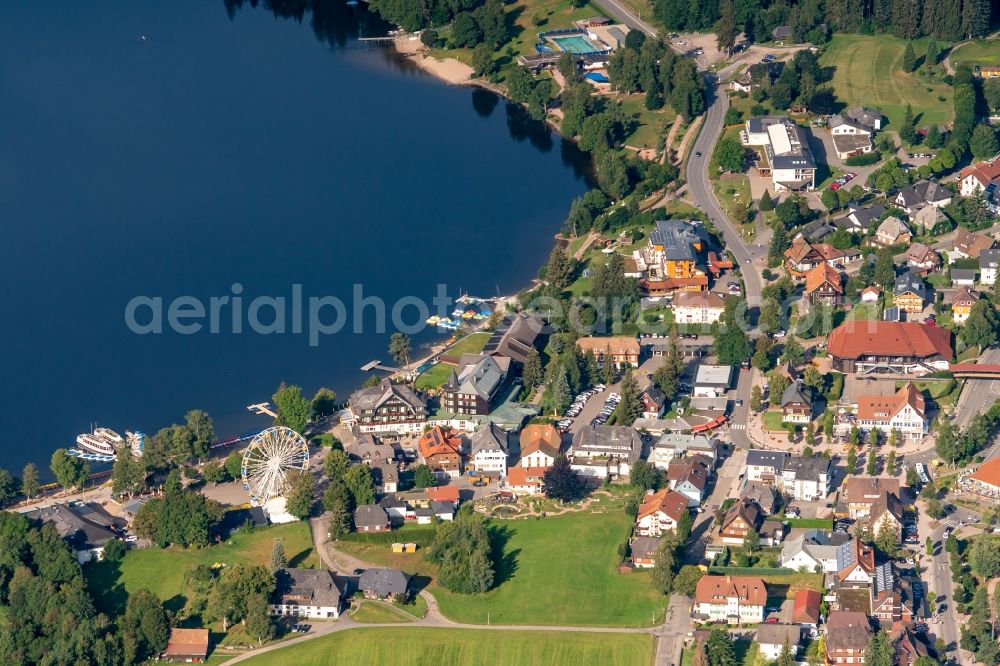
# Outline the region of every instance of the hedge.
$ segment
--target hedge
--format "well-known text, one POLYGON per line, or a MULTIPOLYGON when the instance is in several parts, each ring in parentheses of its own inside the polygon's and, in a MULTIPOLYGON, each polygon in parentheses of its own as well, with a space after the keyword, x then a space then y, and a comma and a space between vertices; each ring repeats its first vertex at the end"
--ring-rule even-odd
POLYGON ((785 523, 786 523, 791 527, 796 528, 819 529, 832 529, 833 525, 832 519, 814 519, 792 518, 785 517, 780 520, 785 523))
POLYGON ((401 530, 392 530, 385 532, 354 532, 346 535, 340 540, 354 542, 390 545, 394 543, 415 543, 421 546, 429 545, 434 539, 436 532, 436 527, 431 526, 424 528, 417 528, 401 530))
POLYGON ((845 161, 846 166, 865 166, 874 164, 880 161, 881 157, 878 152, 872 151, 874 152, 864 153, 857 155, 849 156, 845 161))
POLYGON ((796 570, 782 567, 776 568, 754 567, 720 566, 711 565, 709 569, 710 574, 756 575, 760 576, 767 575, 790 575, 798 573, 796 570))

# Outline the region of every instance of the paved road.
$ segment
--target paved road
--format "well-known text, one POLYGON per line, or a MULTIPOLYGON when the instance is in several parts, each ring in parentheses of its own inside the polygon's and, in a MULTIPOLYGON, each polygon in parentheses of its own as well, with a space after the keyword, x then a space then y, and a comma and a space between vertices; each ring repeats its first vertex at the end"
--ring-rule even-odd
POLYGON ((615 19, 633 29, 638 29, 649 35, 655 35, 656 31, 650 24, 642 20, 628 7, 618 0, 594 0, 594 3, 615 19))
POLYGON ((935 551, 926 570, 926 576, 929 580, 930 591, 935 592, 936 602, 939 608, 943 603, 946 607, 939 617, 939 622, 929 622, 929 628, 934 640, 941 638, 948 647, 948 651, 957 650, 960 637, 960 623, 962 619, 956 614, 952 597, 953 584, 951 576, 950 554, 944 549, 943 536, 949 522, 953 524, 959 521, 974 522, 980 519, 979 513, 958 506, 955 511, 933 529, 930 535, 935 544, 935 551))
MULTIPOLYGON (((1000 398, 1000 381, 988 379, 971 379, 966 381, 957 403, 953 422, 962 429, 966 428, 974 416, 989 409, 996 400, 1000 398)), ((978 362, 985 364, 995 364, 1000 363, 1000 348, 989 348, 982 353, 978 362)))
POLYGON ((694 151, 689 158, 687 169, 689 193, 699 207, 722 233, 727 247, 734 255, 741 268, 748 307, 759 306, 762 283, 752 252, 760 251, 746 242, 719 203, 712 189, 708 174, 710 158, 723 127, 724 117, 729 105, 727 95, 716 86, 714 74, 706 74, 706 91, 711 103, 707 111, 701 132, 694 144, 694 151))

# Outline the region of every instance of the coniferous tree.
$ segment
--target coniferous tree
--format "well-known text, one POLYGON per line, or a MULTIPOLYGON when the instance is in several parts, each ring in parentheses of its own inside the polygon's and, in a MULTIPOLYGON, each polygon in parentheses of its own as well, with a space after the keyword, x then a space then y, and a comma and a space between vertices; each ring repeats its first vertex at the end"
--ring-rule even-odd
POLYGON ((916 68, 916 54, 913 48, 912 42, 907 41, 902 58, 902 68, 905 73, 913 72, 916 68))

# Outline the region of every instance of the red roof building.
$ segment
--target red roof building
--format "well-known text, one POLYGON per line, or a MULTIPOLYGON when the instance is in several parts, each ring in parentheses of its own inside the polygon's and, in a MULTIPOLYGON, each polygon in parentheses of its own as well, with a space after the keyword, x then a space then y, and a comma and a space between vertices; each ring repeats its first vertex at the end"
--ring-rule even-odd
POLYGON ((794 596, 792 618, 792 622, 799 624, 815 627, 819 624, 821 597, 820 592, 813 590, 798 590, 794 596))
POLYGON ((947 370, 949 361, 953 355, 951 344, 951 333, 944 328, 915 322, 894 322, 857 319, 849 321, 835 328, 829 335, 828 350, 832 360, 832 369, 846 373, 878 371, 920 375, 939 370, 947 370))

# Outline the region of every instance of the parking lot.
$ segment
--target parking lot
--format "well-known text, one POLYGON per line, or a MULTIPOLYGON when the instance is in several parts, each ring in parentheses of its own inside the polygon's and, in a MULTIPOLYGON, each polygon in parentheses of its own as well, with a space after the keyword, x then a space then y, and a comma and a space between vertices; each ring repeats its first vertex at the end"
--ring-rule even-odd
POLYGON ((564 418, 556 422, 557 429, 564 434, 570 431, 576 421, 600 425, 606 422, 620 399, 620 394, 609 392, 600 409, 592 417, 590 414, 592 410, 586 409, 594 397, 605 392, 606 388, 605 384, 598 384, 593 387, 577 395, 564 414, 564 418), (583 415, 586 410, 587 414, 583 415))

